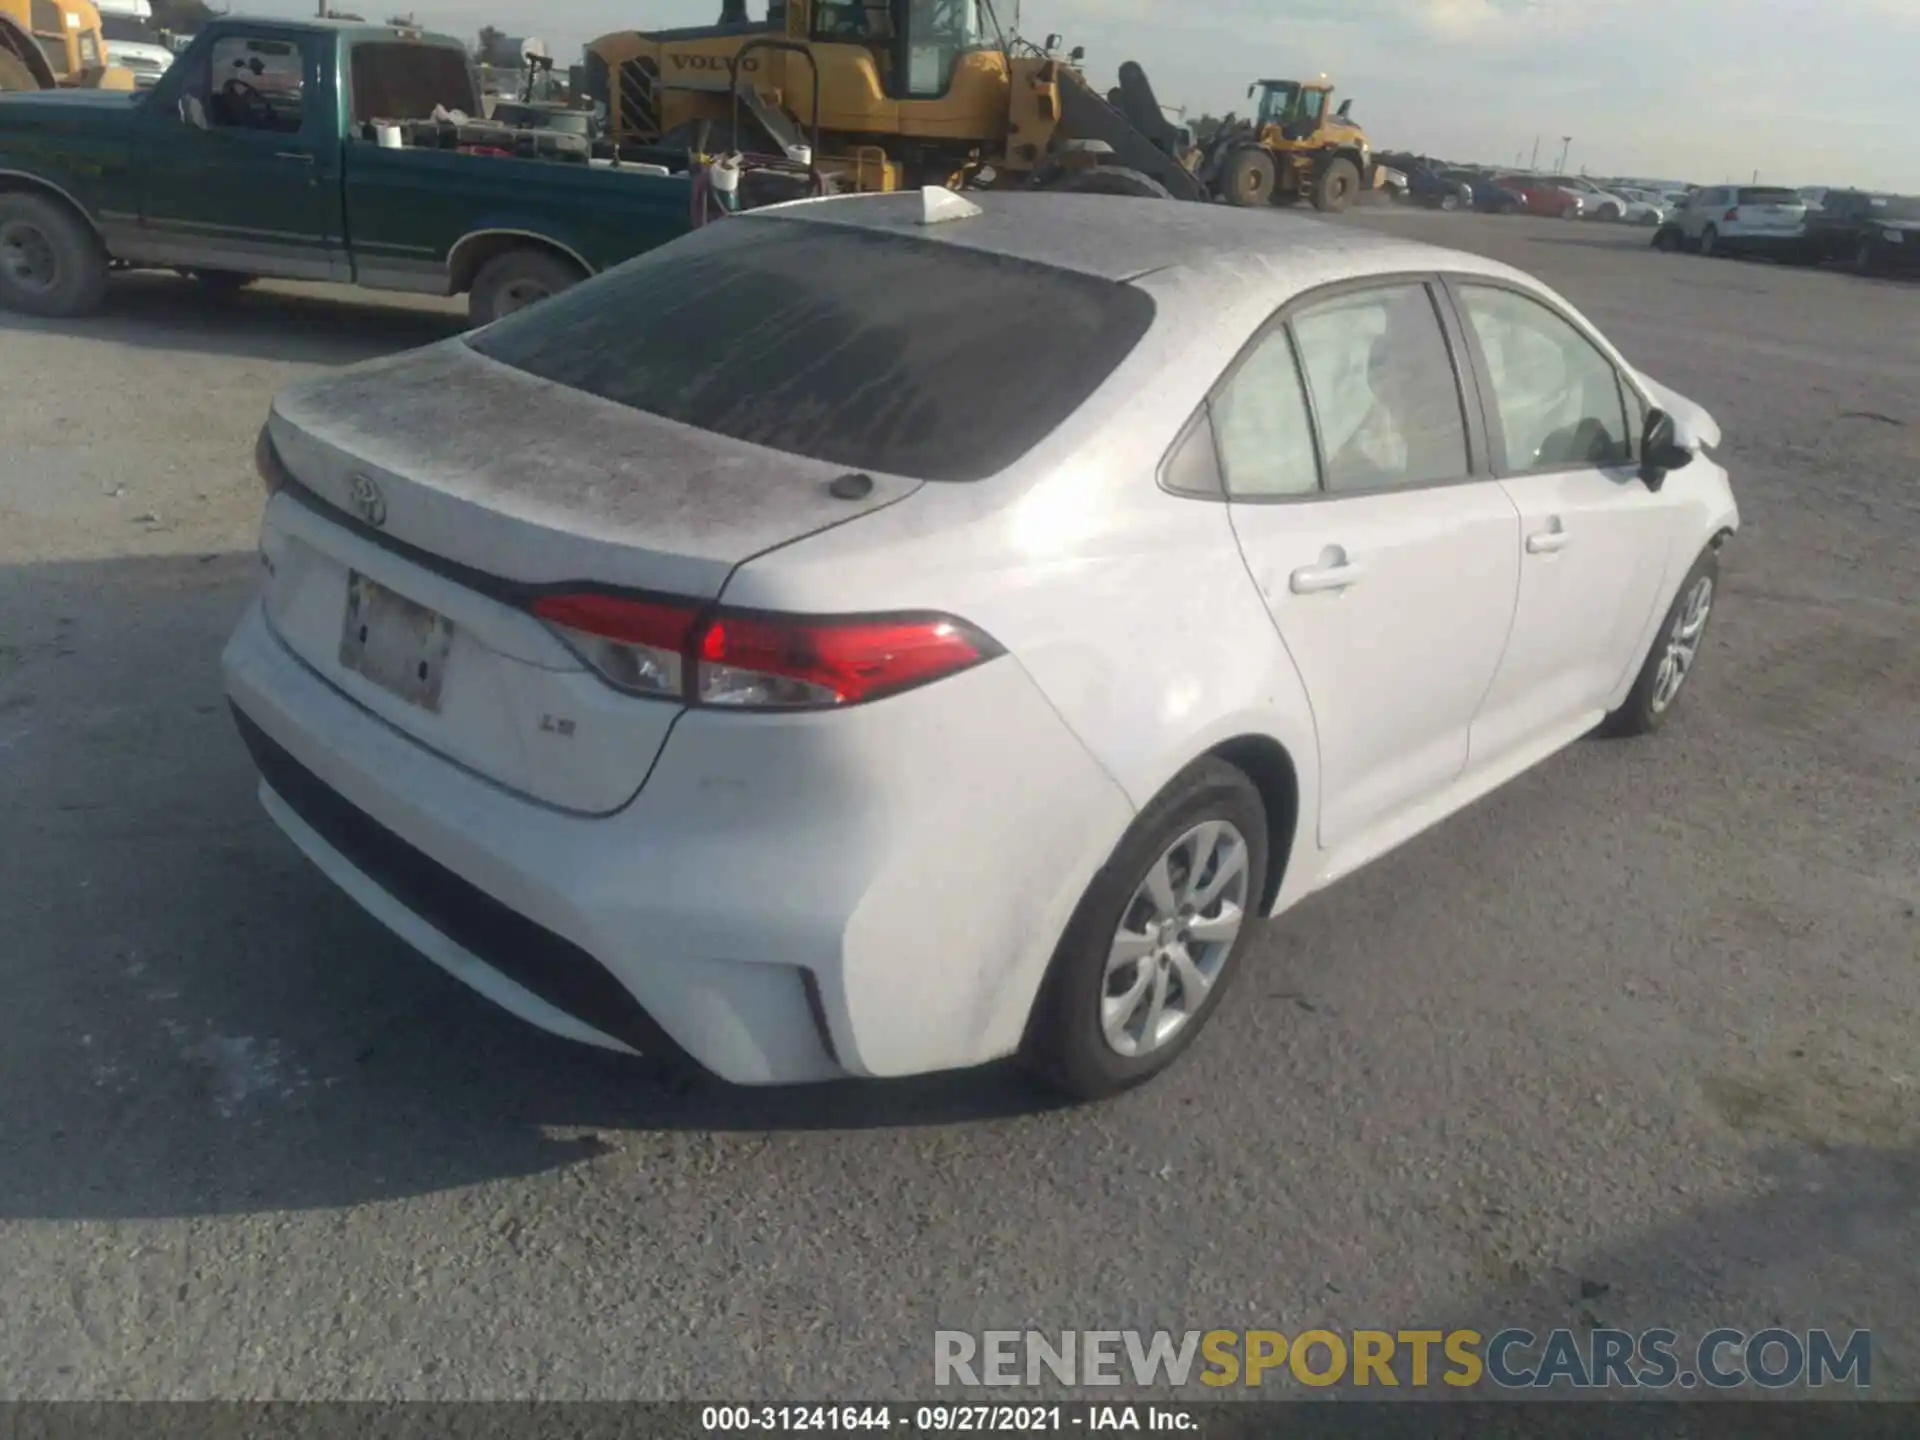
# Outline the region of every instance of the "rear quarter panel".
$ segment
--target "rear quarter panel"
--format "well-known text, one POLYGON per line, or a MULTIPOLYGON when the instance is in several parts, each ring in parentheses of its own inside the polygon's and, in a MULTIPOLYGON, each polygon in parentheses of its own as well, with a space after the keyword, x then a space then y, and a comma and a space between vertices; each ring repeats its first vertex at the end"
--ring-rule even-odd
MULTIPOLYGON (((892 508, 756 558, 741 567, 722 594, 726 603, 820 613, 929 608, 961 616, 991 634, 1032 677, 1049 704, 1138 810, 1195 760, 1229 740, 1251 735, 1271 738, 1286 748, 1297 774, 1300 804, 1281 908, 1312 887, 1319 752, 1304 688, 1240 555, 1226 504, 1171 494, 1158 485, 1159 464, 1239 344, 1279 303, 1255 276, 1244 301, 1219 312, 1206 336, 1150 334, 1109 385, 1010 474, 975 484, 930 484, 892 508)), ((1158 284, 1161 302, 1178 305, 1180 280, 1158 284)))

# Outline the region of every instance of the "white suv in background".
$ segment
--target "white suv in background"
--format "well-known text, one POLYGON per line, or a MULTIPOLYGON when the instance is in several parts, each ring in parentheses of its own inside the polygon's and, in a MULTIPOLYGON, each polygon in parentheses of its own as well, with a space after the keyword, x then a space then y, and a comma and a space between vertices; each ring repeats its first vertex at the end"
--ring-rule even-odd
POLYGON ((1787 255, 1798 250, 1807 215, 1807 203, 1796 190, 1784 187, 1746 185, 1709 187, 1696 191, 1687 205, 1668 217, 1677 230, 1678 247, 1706 255, 1763 254, 1787 255))

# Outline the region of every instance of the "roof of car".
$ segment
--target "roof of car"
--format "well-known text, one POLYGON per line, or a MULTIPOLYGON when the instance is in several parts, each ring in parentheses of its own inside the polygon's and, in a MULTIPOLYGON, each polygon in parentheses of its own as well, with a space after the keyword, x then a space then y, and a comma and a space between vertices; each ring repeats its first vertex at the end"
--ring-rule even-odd
POLYGON ((908 235, 922 241, 952 244, 1121 282, 1159 271, 1259 258, 1284 271, 1289 256, 1299 256, 1302 270, 1323 273, 1332 257, 1351 262, 1355 274, 1442 269, 1506 274, 1506 267, 1479 257, 1352 225, 1326 222, 1301 213, 1109 196, 1022 192, 967 192, 982 214, 929 226, 921 223, 923 201, 917 192, 835 198, 771 207, 744 216, 833 224, 908 235))

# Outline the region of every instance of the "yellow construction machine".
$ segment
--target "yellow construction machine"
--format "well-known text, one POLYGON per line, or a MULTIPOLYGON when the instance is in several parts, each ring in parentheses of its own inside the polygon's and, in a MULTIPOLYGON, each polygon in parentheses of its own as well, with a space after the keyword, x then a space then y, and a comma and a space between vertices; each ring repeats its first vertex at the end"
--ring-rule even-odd
POLYGON ((583 73, 587 93, 606 108, 607 146, 619 158, 641 161, 740 152, 784 156, 805 164, 825 189, 873 192, 925 186, 1032 187, 1200 200, 1209 198, 1184 132, 1167 121, 1138 65, 1122 66, 1120 88, 1103 98, 1084 79, 1079 49, 1062 55, 1057 35, 1040 46, 1004 34, 987 0, 770 0, 764 19, 750 19, 746 0, 724 0, 714 26, 608 34, 588 45, 583 73))
POLYGON ((1261 80, 1249 88, 1248 97, 1260 99, 1253 119, 1242 122, 1230 117, 1205 146, 1196 170, 1210 191, 1223 201, 1242 206, 1257 207, 1308 199, 1321 211, 1343 211, 1367 182, 1372 163, 1371 146, 1365 131, 1350 118, 1351 100, 1332 110, 1334 88, 1323 74, 1317 81, 1261 80))
POLYGON ((132 91, 136 86, 131 72, 108 64, 99 13, 90 0, 0 0, 0 91, 40 90, 62 87, 132 91))

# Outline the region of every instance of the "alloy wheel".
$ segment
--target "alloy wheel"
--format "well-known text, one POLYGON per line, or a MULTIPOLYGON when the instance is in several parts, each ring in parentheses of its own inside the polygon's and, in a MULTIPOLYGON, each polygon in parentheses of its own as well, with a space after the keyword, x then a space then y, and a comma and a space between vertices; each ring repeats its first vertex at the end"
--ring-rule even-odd
POLYGON ((1249 850, 1245 836, 1231 822, 1211 819, 1186 832, 1151 865, 1126 906, 1111 942, 1099 999, 1101 1030, 1110 1049, 1125 1058, 1141 1058, 1166 1046, 1196 1016, 1219 977, 1245 921, 1249 891, 1249 850))
POLYGON ((1712 608, 1714 581, 1710 575, 1701 575, 1690 590, 1678 611, 1666 639, 1664 653, 1656 675, 1650 702, 1652 711, 1656 714, 1666 711, 1678 696, 1696 659, 1712 608))

